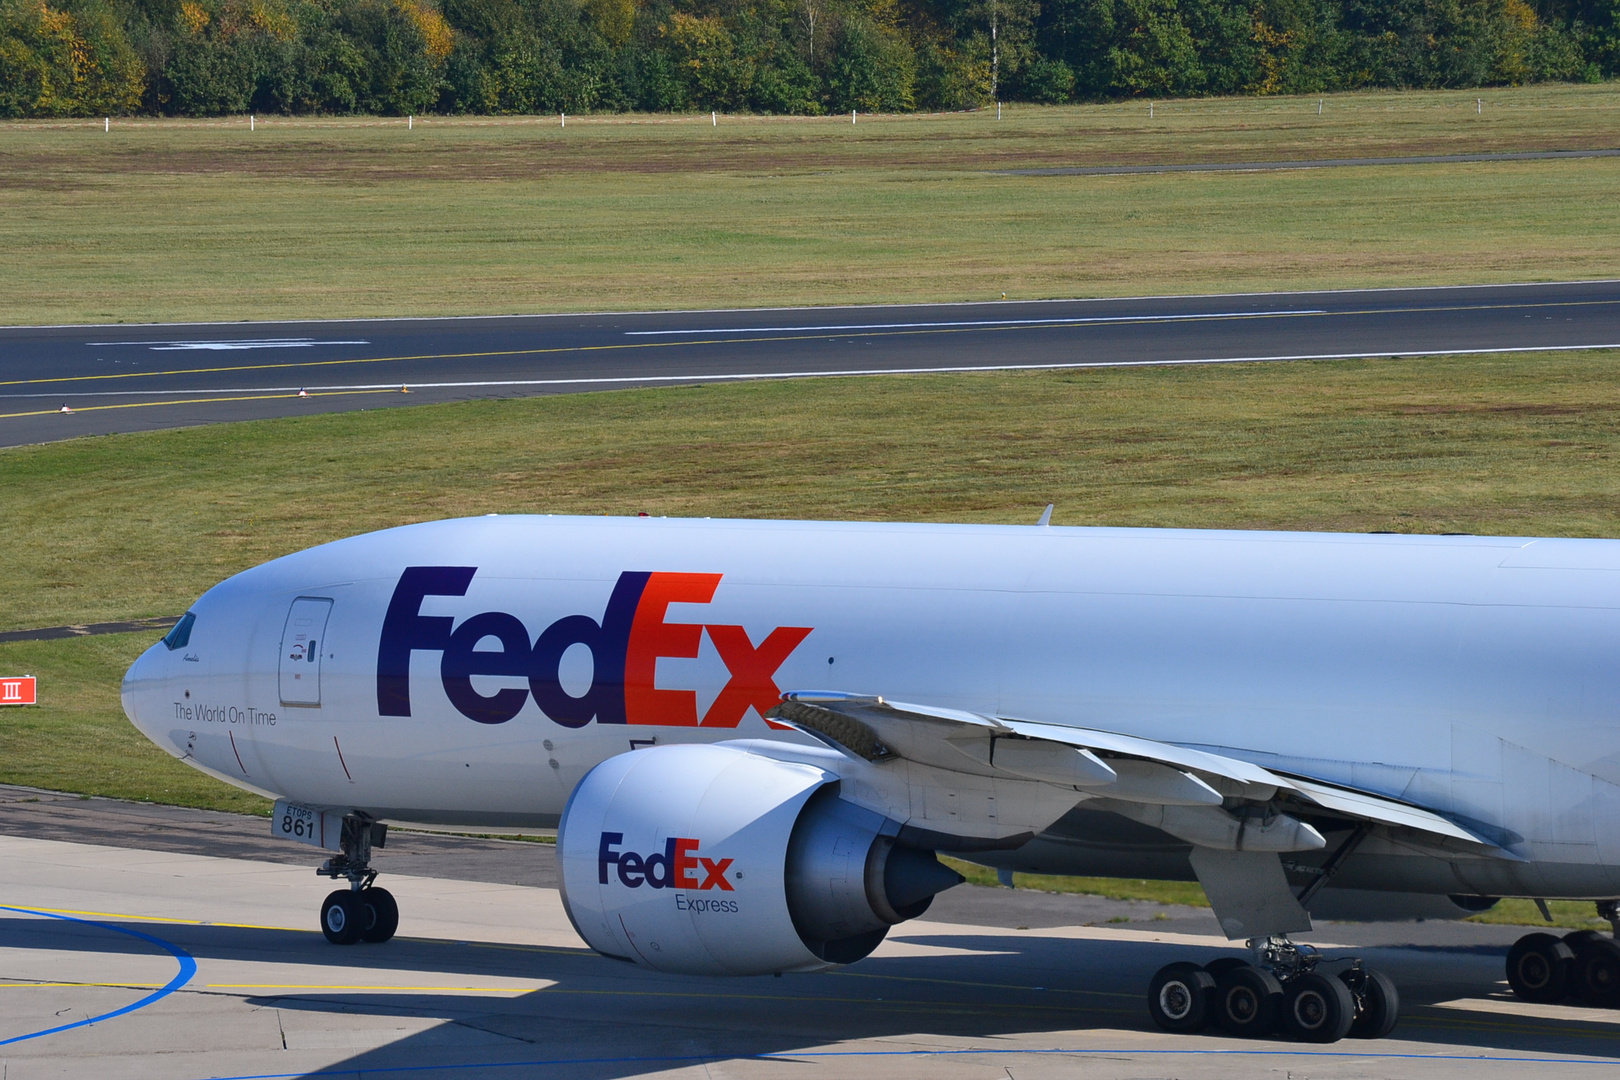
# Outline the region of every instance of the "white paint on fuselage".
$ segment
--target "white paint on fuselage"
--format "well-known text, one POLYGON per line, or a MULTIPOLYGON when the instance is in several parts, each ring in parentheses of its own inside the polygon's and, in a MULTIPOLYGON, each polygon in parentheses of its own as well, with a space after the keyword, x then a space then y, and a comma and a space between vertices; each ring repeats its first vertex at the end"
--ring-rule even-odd
MULTIPOLYGON (((455 711, 439 682, 439 653, 412 654, 410 717, 379 717, 376 695, 379 635, 390 597, 406 566, 478 567, 465 597, 427 597, 420 613, 464 619, 489 610, 515 614, 532 640, 557 619, 579 613, 599 620, 621 571, 722 573, 712 604, 671 604, 666 622, 742 625, 756 644, 778 625, 815 628, 775 673, 780 689, 834 689, 1214 748, 1261 764, 1388 795, 1485 825, 1528 860, 1602 868, 1620 865, 1620 688, 1613 646, 1620 637, 1620 542, 1593 540, 512 516, 436 522, 355 537, 285 557, 233 577, 202 596, 188 649, 153 648, 133 666, 125 684, 125 711, 156 743, 225 781, 302 801, 441 823, 529 824, 554 820, 584 772, 637 740, 681 741, 800 736, 770 730, 752 709, 739 728, 553 724, 530 699, 509 723, 477 724, 455 711), (279 703, 276 660, 289 605, 300 595, 332 598, 318 709, 279 703), (181 717, 188 703, 225 709, 224 720, 181 717), (275 721, 245 723, 248 708, 275 721)), ((728 671, 706 635, 698 659, 660 659, 657 686, 695 690, 700 716, 724 686, 728 671)), ((474 676, 481 693, 525 684, 521 678, 474 676)), ((563 682, 577 690, 591 664, 572 656, 563 682)))

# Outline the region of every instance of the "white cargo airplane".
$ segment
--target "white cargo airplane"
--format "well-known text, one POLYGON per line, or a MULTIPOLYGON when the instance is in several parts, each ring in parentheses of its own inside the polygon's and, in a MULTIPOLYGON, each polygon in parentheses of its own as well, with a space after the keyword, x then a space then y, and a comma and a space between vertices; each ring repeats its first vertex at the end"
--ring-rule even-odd
MULTIPOLYGON (((390 820, 472 826, 558 826, 564 904, 582 938, 601 953, 667 972, 738 975, 810 970, 857 961, 960 877, 934 858, 942 850, 1004 870, 1198 879, 1229 939, 1248 939, 1252 958, 1168 965, 1151 981, 1148 1007, 1161 1027, 1331 1040, 1388 1033, 1399 1011, 1395 987, 1354 958, 1331 961, 1289 940, 1333 894, 1481 909, 1500 896, 1590 898, 1613 920, 1620 884, 1620 541, 797 522, 494 516, 407 526, 320 546, 244 572, 211 589, 125 677, 126 714, 154 742, 201 771, 277 800, 272 832, 337 852, 318 872, 350 884, 324 901, 320 924, 333 943, 388 940, 399 913, 369 862, 390 820)), ((1526 936, 1509 955, 1509 980, 1522 997, 1620 1003, 1620 945, 1592 933, 1526 936)))

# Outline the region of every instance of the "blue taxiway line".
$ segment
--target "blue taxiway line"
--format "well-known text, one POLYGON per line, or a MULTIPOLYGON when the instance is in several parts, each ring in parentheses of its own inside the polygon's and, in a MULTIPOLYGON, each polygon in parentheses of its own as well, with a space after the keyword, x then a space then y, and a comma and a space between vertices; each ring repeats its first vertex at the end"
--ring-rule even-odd
POLYGON ((47 1036, 119 1017, 149 1006, 166 997, 187 984, 196 975, 197 967, 195 959, 182 948, 155 936, 109 923, 45 911, 0 905, 0 911, 8 911, 54 919, 96 927, 129 936, 157 946, 171 954, 178 962, 178 971, 167 984, 137 1001, 118 1009, 85 1019, 0 1040, 0 1047, 47 1036))

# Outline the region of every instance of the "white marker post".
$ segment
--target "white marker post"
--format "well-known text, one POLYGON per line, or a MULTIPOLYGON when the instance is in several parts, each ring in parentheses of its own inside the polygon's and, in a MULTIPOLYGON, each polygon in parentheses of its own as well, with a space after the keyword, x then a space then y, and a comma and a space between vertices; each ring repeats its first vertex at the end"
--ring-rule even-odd
POLYGON ((717 113, 711 110, 711 125, 717 128, 717 113))
POLYGON ((851 116, 851 120, 853 126, 856 122, 856 111, 852 109, 851 116))
POLYGON ((414 115, 410 115, 408 118, 408 130, 413 130, 414 126, 414 115))
POLYGON ((1322 115, 1323 109, 1323 101, 1319 98, 1318 109, 1318 116, 1322 115))
POLYGON ((1002 118, 1002 103, 998 101, 997 104, 997 119, 999 122, 1002 118))
POLYGON ((1150 101, 1149 106, 1150 116, 1150 120, 1154 115, 1154 107, 1152 102, 1150 101))
POLYGON ((1482 99, 1476 98, 1476 115, 1482 115, 1482 99))
POLYGON ((110 117, 104 119, 104 131, 110 133, 110 117))
POLYGON ((254 115, 250 114, 250 131, 256 130, 256 119, 254 115))
POLYGON ((566 126, 566 112, 560 114, 560 127, 565 128, 566 126))

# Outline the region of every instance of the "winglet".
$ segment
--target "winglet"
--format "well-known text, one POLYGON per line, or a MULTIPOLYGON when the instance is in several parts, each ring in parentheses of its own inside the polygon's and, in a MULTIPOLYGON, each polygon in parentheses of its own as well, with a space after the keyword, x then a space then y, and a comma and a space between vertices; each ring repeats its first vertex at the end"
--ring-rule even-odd
POLYGON ((1050 526, 1051 519, 1055 504, 1048 504, 1045 508, 1036 524, 1039 526, 1050 526))

